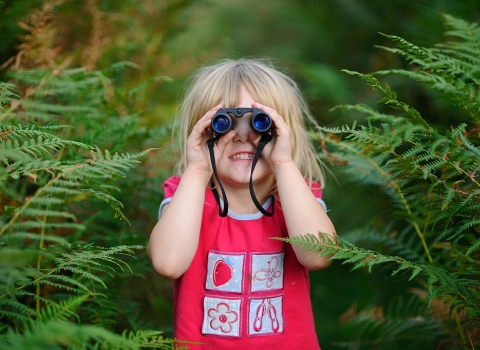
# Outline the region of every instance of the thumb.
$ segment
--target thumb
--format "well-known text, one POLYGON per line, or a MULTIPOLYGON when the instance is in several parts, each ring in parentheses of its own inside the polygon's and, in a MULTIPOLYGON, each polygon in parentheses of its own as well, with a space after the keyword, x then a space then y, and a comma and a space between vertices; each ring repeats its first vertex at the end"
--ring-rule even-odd
POLYGON ((231 130, 231 131, 219 138, 219 139, 216 144, 217 148, 221 155, 224 151, 226 146, 233 138, 236 134, 237 133, 233 130, 231 130))

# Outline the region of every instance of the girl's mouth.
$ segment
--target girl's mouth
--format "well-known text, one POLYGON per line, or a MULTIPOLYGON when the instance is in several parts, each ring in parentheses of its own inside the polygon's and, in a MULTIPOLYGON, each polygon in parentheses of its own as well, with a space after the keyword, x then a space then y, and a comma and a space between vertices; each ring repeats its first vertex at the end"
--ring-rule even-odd
POLYGON ((230 158, 234 160, 252 160, 254 158, 254 154, 252 153, 239 153, 232 155, 230 158))

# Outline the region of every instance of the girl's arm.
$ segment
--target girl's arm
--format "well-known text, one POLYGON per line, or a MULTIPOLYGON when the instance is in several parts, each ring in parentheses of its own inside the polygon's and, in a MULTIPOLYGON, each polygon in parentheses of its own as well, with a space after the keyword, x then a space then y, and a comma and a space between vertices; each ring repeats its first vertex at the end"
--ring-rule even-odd
MULTIPOLYGON (((289 236, 292 238, 307 234, 307 233, 316 235, 320 232, 329 235, 334 241, 335 237, 335 231, 334 226, 322 207, 318 202, 293 160, 292 153, 292 146, 290 129, 276 111, 270 108, 255 102, 252 106, 263 110, 271 116, 275 126, 275 131, 276 139, 273 145, 267 145, 263 151, 263 155, 270 165, 275 177, 279 196, 282 204, 282 208, 289 236)), ((300 263, 309 269, 315 270, 327 267, 330 263, 327 257, 323 257, 318 253, 308 251, 297 246, 293 245, 293 248, 300 263)))
MULTIPOLYGON (((335 230, 331 221, 325 212, 323 207, 317 200, 294 162, 292 161, 279 164, 272 168, 276 178, 278 193, 280 198, 289 236, 292 238, 309 233, 316 235, 320 232, 329 235, 334 241, 335 237, 335 230)), ((323 257, 317 252, 311 252, 294 245, 293 248, 300 263, 309 269, 314 270, 323 269, 331 264, 327 257, 323 257)))
MULTIPOLYGON (((206 141, 209 135, 208 129, 212 118, 220 106, 216 106, 198 121, 188 138, 186 147, 187 157, 187 167, 174 194, 170 203, 163 208, 161 215, 151 234, 148 249, 148 253, 154 269, 161 276, 172 279, 178 278, 189 268, 197 249, 201 224, 206 189, 211 177, 212 171, 209 158, 206 153, 206 141)), ((215 152, 222 152, 233 135, 225 135, 216 143, 215 152)))
POLYGON ((173 196, 171 202, 164 207, 159 220, 152 231, 148 247, 148 253, 154 269, 159 275, 171 279, 179 278, 189 267, 197 249, 204 202, 205 192, 209 179, 209 175, 199 169, 190 169, 187 167, 173 196))

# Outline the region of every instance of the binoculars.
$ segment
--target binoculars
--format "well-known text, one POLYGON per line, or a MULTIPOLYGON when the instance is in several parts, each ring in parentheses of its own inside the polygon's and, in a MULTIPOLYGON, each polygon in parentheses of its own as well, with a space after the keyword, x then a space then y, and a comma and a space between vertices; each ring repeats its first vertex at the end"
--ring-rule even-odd
POLYGON ((272 201, 270 212, 264 209, 262 205, 256 197, 254 191, 252 176, 256 165, 266 144, 272 140, 272 136, 270 133, 272 126, 272 119, 268 114, 257 108, 246 108, 237 107, 233 108, 220 108, 215 114, 211 122, 211 127, 215 136, 207 141, 213 172, 222 193, 223 199, 223 209, 221 204, 218 192, 215 188, 211 188, 219 208, 219 215, 224 218, 228 213, 228 202, 226 194, 219 177, 216 168, 214 150, 215 142, 223 135, 227 133, 235 127, 231 114, 237 118, 241 118, 246 113, 252 113, 250 124, 251 128, 256 132, 261 135, 252 163, 252 167, 250 177, 249 188, 252 199, 255 205, 264 216, 272 216, 274 213, 275 196, 271 195, 272 201))
POLYGON ((263 111, 257 108, 240 108, 220 108, 213 117, 211 123, 211 128, 217 136, 221 136, 227 133, 235 127, 235 123, 230 114, 233 114, 237 118, 241 118, 246 113, 252 112, 251 124, 250 124, 252 129, 259 134, 265 134, 271 131, 272 121, 269 115, 263 111))

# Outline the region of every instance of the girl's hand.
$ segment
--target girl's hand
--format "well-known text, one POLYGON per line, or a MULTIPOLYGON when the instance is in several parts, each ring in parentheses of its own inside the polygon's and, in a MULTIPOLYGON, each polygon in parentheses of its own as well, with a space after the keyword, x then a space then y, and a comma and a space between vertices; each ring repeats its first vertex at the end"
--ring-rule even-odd
MULTIPOLYGON (((207 146, 207 141, 212 137, 210 127, 212 118, 221 106, 221 104, 219 104, 206 113, 202 118, 198 120, 187 140, 186 146, 187 168, 194 169, 205 173, 209 180, 212 174, 212 170, 209 152, 207 146)), ((217 141, 214 148, 215 156, 216 160, 218 160, 223 152, 227 143, 229 142, 235 133, 229 132, 217 141)))
POLYGON ((274 171, 277 166, 287 162, 293 161, 293 151, 291 135, 291 131, 281 116, 273 109, 259 103, 252 103, 252 107, 260 109, 265 112, 271 117, 273 124, 272 129, 274 129, 272 141, 268 144, 267 144, 262 153, 263 157, 270 165, 274 171))

